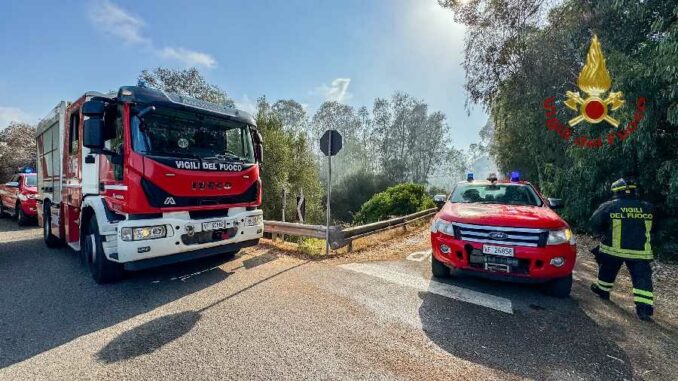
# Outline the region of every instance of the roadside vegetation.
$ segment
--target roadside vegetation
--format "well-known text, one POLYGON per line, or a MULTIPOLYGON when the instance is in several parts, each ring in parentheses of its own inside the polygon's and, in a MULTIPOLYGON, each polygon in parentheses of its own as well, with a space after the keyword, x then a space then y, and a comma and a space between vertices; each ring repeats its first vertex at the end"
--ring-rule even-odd
MULTIPOLYGON (((537 184, 545 195, 564 198, 566 207, 561 214, 578 230, 584 232, 589 217, 598 204, 609 198, 611 182, 622 176, 633 176, 639 183, 642 195, 657 206, 655 223, 657 228, 655 246, 662 257, 678 256, 678 41, 678 5, 675 1, 649 0, 590 1, 572 0, 557 2, 540 0, 476 1, 467 2, 441 0, 439 4, 451 10, 456 21, 467 25, 465 65, 468 100, 485 108, 491 116, 491 141, 484 147, 495 159, 502 172, 521 170, 524 176, 537 184), (545 98, 555 96, 559 120, 567 122, 574 114, 562 104, 566 91, 577 91, 576 80, 582 67, 593 33, 599 37, 612 80, 612 91, 622 91, 626 104, 614 113, 624 127, 632 120, 637 97, 647 98, 645 117, 635 132, 628 138, 596 149, 582 148, 563 142, 556 133, 547 129, 543 105, 545 98)), ((590 126, 583 122, 574 131, 573 140, 583 133, 598 137, 609 129, 605 123, 590 126)))

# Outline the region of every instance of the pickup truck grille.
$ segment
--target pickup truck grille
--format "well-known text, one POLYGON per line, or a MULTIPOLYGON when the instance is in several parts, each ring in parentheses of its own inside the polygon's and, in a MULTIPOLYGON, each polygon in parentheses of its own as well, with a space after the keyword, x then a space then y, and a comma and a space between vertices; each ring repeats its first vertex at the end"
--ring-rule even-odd
POLYGON ((548 235, 548 230, 544 229, 505 227, 454 223, 455 236, 459 239, 466 241, 494 244, 517 246, 540 247, 545 246, 548 235))

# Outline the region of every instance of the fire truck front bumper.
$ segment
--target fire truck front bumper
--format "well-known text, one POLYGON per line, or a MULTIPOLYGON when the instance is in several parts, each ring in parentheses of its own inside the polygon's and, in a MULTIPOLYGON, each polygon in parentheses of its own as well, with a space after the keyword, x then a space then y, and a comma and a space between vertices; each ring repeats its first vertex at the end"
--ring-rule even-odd
POLYGON ((259 210, 252 210, 217 218, 191 219, 188 213, 167 213, 161 218, 120 221, 117 225, 116 235, 107 235, 103 244, 105 253, 110 260, 125 264, 126 270, 136 270, 236 251, 243 247, 256 245, 263 234, 263 212, 259 210))

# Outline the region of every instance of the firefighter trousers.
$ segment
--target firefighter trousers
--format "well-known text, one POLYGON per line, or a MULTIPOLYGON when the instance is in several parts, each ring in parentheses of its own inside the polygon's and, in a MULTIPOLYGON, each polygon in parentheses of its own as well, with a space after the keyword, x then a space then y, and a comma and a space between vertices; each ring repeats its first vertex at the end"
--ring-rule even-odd
POLYGON ((599 252, 596 258, 599 264, 599 270, 597 283, 597 287, 608 294, 612 289, 614 282, 622 264, 626 263, 628 269, 632 280, 634 301, 636 305, 637 309, 645 311, 652 315, 653 310, 653 299, 652 272, 649 260, 639 260, 622 258, 599 252))

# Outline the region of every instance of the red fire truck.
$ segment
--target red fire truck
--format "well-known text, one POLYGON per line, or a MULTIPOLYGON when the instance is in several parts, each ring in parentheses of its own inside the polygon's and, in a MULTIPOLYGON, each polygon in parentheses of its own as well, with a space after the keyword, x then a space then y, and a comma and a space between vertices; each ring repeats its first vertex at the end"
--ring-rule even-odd
POLYGON ((36 198, 37 194, 36 183, 37 182, 36 175, 32 168, 25 168, 13 176, 10 181, 0 186, 0 218, 7 214, 16 217, 19 225, 24 226, 32 222, 36 216, 36 198))
POLYGON ((442 208, 436 216, 431 227, 432 255, 432 272, 435 277, 448 277, 451 269, 458 273, 467 273, 496 279, 540 283, 545 284, 547 293, 559 297, 567 297, 571 291, 573 270, 576 258, 576 244, 568 224, 552 210, 562 207, 562 200, 543 197, 529 182, 520 181, 519 173, 514 172, 508 181, 497 181, 496 176, 490 175, 487 181, 474 181, 471 173, 467 181, 458 183, 449 197, 442 195, 436 196, 435 201, 442 208))
POLYGON ((244 247, 256 245, 263 233, 259 168, 262 157, 262 140, 253 117, 244 112, 180 95, 143 87, 128 86, 112 94, 88 92, 72 103, 60 102, 37 127, 38 165, 38 218, 47 247, 54 247, 63 242, 81 254, 95 280, 100 283, 117 280, 126 270, 136 270, 218 254, 233 253, 244 247))

